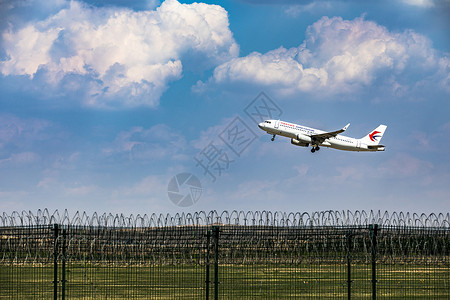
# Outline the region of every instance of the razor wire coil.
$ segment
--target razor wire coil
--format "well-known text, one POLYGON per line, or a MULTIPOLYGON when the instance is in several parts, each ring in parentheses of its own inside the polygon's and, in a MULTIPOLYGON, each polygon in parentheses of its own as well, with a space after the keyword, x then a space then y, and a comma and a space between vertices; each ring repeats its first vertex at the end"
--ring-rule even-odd
POLYGON ((8 215, 5 211, 0 217, 0 227, 19 226, 38 226, 55 224, 77 226, 114 227, 152 227, 185 226, 230 225, 259 226, 295 227, 314 226, 366 226, 370 224, 377 224, 384 226, 430 227, 439 228, 450 228, 450 213, 426 214, 397 212, 367 211, 341 211, 297 212, 288 213, 279 211, 274 212, 266 211, 227 211, 219 212, 215 210, 207 212, 203 211, 191 213, 162 214, 143 214, 131 215, 106 213, 100 214, 96 212, 89 214, 84 211, 77 211, 71 216, 67 209, 62 212, 56 210, 52 212, 46 209, 36 211, 14 211, 8 215))

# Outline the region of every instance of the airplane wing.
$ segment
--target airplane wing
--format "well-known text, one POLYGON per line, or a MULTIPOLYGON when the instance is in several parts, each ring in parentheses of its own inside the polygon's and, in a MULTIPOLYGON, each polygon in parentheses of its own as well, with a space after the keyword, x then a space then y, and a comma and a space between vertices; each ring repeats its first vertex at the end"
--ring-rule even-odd
POLYGON ((346 131, 350 124, 349 122, 345 127, 336 131, 331 132, 327 132, 319 134, 312 135, 310 136, 311 138, 312 139, 320 143, 321 143, 326 139, 337 136, 339 134, 345 131, 346 131))

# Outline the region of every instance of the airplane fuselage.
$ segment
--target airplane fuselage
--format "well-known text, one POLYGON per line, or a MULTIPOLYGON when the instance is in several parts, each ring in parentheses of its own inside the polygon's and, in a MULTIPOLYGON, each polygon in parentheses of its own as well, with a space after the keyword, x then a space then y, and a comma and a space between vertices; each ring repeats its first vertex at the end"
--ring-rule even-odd
MULTIPOLYGON (((279 120, 268 120, 258 125, 261 129, 274 136, 272 140, 278 135, 286 137, 291 139, 291 143, 298 146, 308 147, 310 145, 314 147, 318 150, 320 146, 342 150, 349 151, 384 151, 385 146, 368 145, 361 139, 352 138, 338 134, 324 138, 328 133, 328 132, 300 125, 279 120), (314 138, 316 137, 323 137, 321 138, 314 138)), ((348 125, 341 130, 343 133, 348 125)))

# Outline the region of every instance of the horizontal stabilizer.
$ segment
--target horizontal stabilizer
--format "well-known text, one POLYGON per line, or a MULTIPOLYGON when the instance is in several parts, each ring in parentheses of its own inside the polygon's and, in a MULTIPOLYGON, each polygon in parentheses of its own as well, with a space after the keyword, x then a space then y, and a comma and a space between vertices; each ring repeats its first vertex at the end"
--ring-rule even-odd
POLYGON ((384 145, 368 145, 368 147, 367 145, 368 149, 374 149, 378 150, 383 151, 385 147, 384 145))

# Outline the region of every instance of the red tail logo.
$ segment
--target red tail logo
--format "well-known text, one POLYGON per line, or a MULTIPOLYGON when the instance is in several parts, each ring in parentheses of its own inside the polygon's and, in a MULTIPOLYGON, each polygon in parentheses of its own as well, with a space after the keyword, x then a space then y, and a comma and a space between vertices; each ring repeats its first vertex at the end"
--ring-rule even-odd
POLYGON ((373 131, 375 132, 372 132, 369 136, 372 142, 373 141, 374 142, 378 140, 375 138, 381 137, 376 135, 377 134, 382 132, 377 131, 373 131))

